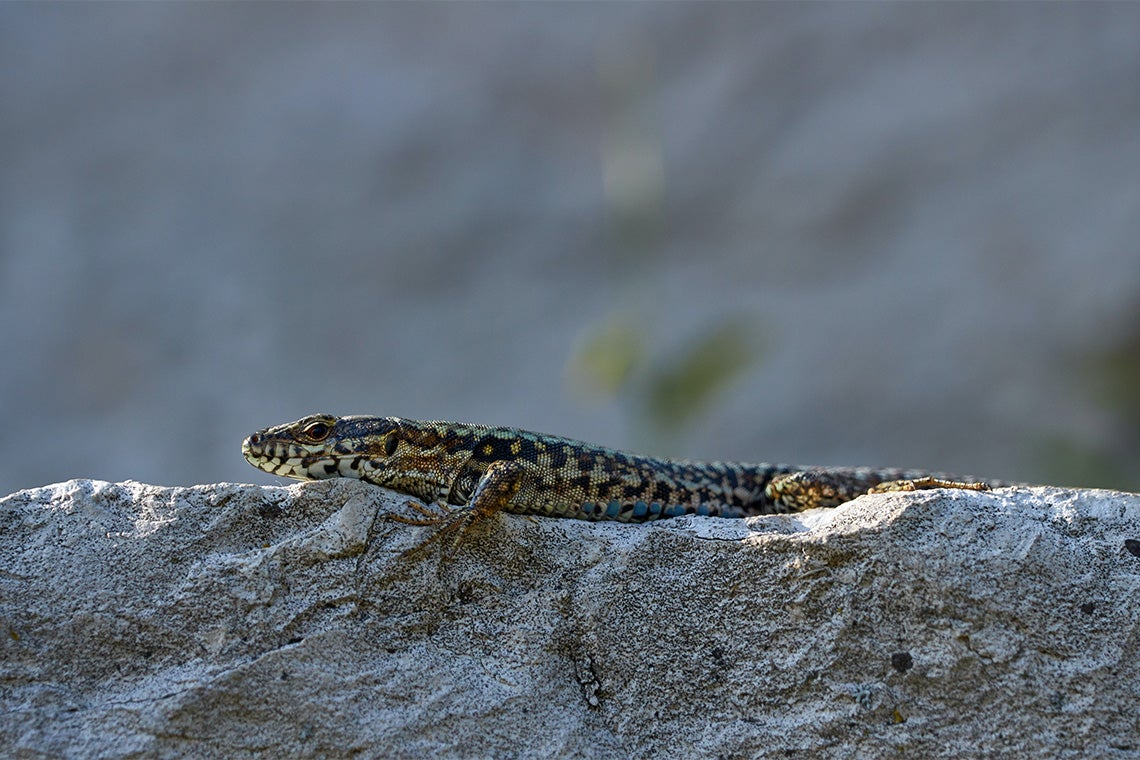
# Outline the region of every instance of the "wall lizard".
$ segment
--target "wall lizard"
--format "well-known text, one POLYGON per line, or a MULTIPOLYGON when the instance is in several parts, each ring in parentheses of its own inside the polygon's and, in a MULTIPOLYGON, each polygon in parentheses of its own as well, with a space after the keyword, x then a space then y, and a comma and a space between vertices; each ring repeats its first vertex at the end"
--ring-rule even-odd
POLYGON ((641 522, 689 514, 734 518, 836 506, 865 493, 940 488, 987 490, 1002 483, 974 481, 940 473, 898 469, 818 467, 676 460, 642 456, 570 439, 505 427, 373 416, 337 416, 320 414, 253 433, 243 443, 243 455, 252 465, 272 474, 304 480, 353 477, 417 498, 424 503, 408 502, 423 518, 392 518, 416 525, 442 524, 457 537, 472 523, 501 511, 522 514, 629 522, 641 522))

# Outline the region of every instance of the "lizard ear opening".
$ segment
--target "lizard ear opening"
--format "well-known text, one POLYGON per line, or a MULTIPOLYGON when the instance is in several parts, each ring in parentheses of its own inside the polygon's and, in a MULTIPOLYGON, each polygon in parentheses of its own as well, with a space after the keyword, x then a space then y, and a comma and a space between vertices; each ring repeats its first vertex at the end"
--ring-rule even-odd
POLYGON ((396 451, 399 443, 399 439, 395 433, 391 433, 384 439, 384 451, 386 456, 392 456, 396 451))

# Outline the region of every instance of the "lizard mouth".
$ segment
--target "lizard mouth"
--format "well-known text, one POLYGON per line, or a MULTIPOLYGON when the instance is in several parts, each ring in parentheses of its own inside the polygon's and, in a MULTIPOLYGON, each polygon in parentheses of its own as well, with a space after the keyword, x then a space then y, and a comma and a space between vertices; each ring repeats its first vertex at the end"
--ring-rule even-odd
POLYGON ((250 464, 270 474, 297 479, 308 480, 353 476, 353 458, 333 455, 324 450, 315 451, 291 441, 274 440, 261 432, 247 437, 242 444, 242 454, 250 464))

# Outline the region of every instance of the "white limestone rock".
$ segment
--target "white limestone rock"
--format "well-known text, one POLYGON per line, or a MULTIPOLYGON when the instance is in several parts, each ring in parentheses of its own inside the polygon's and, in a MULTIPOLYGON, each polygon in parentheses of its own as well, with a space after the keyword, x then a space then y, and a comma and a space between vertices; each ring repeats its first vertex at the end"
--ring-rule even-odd
POLYGON ((409 560, 399 555, 431 532, 385 519, 405 498, 357 481, 338 480, 276 488, 223 484, 184 488, 73 480, 0 499, 0 618, 3 658, 0 754, 7 756, 295 757, 530 756, 748 757, 800 753, 826 757, 1021 755, 1136 757, 1140 744, 1140 506, 1140 495, 1024 487, 988 493, 937 491, 863 497, 837 509, 742 520, 689 517, 640 526, 502 515, 475 529, 448 559, 435 547, 409 560))

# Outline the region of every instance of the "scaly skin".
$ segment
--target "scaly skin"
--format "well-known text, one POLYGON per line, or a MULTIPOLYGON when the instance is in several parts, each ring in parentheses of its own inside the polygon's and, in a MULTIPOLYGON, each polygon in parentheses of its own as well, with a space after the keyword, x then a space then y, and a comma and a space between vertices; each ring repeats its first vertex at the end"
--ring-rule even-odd
POLYGON ((426 519, 403 519, 412 524, 447 523, 461 532, 475 520, 499 512, 629 522, 638 522, 690 514, 733 518, 836 506, 865 493, 941 487, 988 491, 989 485, 952 476, 908 470, 860 468, 807 468, 788 465, 672 460, 640 456, 569 439, 508 428, 437 421, 417 421, 392 417, 318 415, 256 432, 243 442, 243 454, 252 465, 273 474, 305 480, 350 476, 406 494, 441 509, 440 514, 413 503, 426 519))

